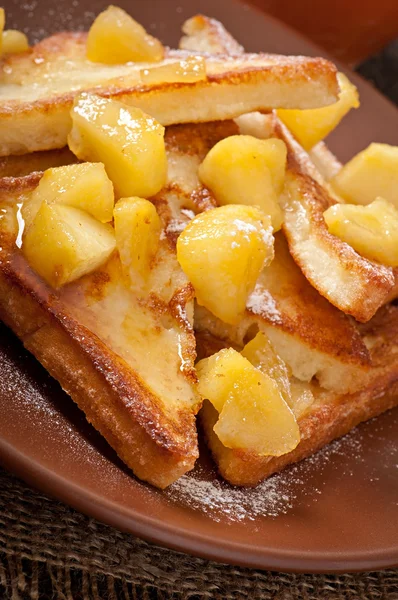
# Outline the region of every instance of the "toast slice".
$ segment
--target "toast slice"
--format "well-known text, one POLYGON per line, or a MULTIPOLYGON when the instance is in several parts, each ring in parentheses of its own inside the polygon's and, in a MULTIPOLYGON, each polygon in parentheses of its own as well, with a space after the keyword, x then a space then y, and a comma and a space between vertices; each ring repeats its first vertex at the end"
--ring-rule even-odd
MULTIPOLYGON (((324 142, 319 142, 309 153, 310 159, 319 173, 321 174, 330 195, 339 202, 344 202, 337 194, 329 183, 341 169, 343 165, 338 160, 326 145, 324 142)), ((393 268, 394 281, 394 285, 385 299, 384 304, 388 304, 398 297, 398 268, 393 268)), ((269 124, 268 126, 269 130, 271 127, 269 124)))
MULTIPOLYGON (((235 56, 205 56, 207 78, 194 83, 176 83, 142 84, 140 77, 140 70, 153 67, 153 63, 128 63, 121 65, 101 65, 85 59, 86 33, 61 33, 48 38, 21 55, 11 55, 0 61, 0 75, 2 83, 0 91, 0 156, 65 147, 71 122, 69 113, 76 93, 95 90, 96 94, 114 98, 142 109, 164 125, 189 122, 200 122, 231 118, 252 110, 268 110, 275 107, 317 107, 332 103, 337 99, 338 85, 335 66, 325 59, 252 54, 235 56)), ((187 51, 166 50, 164 59, 158 66, 178 61, 192 54, 187 51)))
MULTIPOLYGON (((298 420, 301 440, 295 450, 280 457, 261 456, 243 449, 231 449, 224 446, 213 431, 219 415, 211 403, 206 400, 200 412, 202 428, 221 475, 233 485, 252 486, 288 465, 309 456, 334 439, 345 434, 362 421, 369 419, 398 404, 398 360, 396 352, 396 338, 398 331, 398 307, 384 306, 366 325, 355 324, 320 295, 304 276, 293 261, 282 233, 276 236, 276 250, 274 262, 260 277, 254 293, 249 300, 246 315, 237 327, 230 327, 217 320, 204 309, 198 306, 195 312, 195 322, 198 358, 204 358, 230 346, 239 351, 259 330, 264 331, 292 371, 292 392, 313 394, 314 401, 310 407, 298 420), (302 383, 293 375, 304 375, 293 368, 305 369, 315 354, 319 362, 319 348, 321 344, 326 355, 335 362, 325 378, 325 370, 312 373, 318 378, 302 383), (349 362, 355 359, 368 365, 366 372, 358 367, 350 389, 344 390, 349 362), (348 343, 344 352, 338 346, 343 336, 348 343), (318 345, 318 355, 311 348, 311 338, 318 345), (353 326, 350 332, 348 322, 353 326)), ((327 191, 327 181, 341 166, 322 142, 311 153, 315 166, 293 139, 287 130, 278 135, 288 141, 291 162, 303 170, 303 177, 317 185, 323 194, 328 195, 328 203, 333 201, 327 191)), ((198 15, 186 23, 180 47, 194 49, 199 41, 201 49, 206 49, 206 40, 213 52, 226 52, 234 40, 221 24, 198 15)), ((276 116, 253 113, 236 118, 241 133, 267 138, 278 133, 280 124, 276 116)))
POLYGON ((254 291, 248 299, 246 313, 237 326, 226 325, 203 307, 196 305, 194 327, 197 332, 210 332, 213 336, 241 348, 261 330, 268 337, 277 353, 289 367, 293 375, 301 381, 309 382, 315 377, 324 388, 340 393, 354 392, 362 387, 368 375, 370 364, 369 352, 359 334, 356 324, 348 317, 334 307, 311 286, 291 257, 283 233, 279 232, 275 237, 275 257, 271 264, 263 270, 258 280, 254 291))
POLYGON ((323 217, 324 210, 336 203, 318 177, 317 172, 306 153, 299 145, 284 125, 279 120, 275 125, 274 134, 284 140, 288 149, 288 164, 284 192, 282 196, 282 207, 284 211, 284 230, 292 256, 312 285, 335 306, 344 312, 353 316, 358 321, 367 322, 386 301, 395 284, 394 272, 392 268, 376 263, 362 257, 354 251, 352 247, 329 233, 323 217))
MULTIPOLYGON (((0 316, 15 332, 26 346, 58 381, 84 411, 88 419, 104 436, 119 455, 138 477, 163 488, 192 468, 198 455, 195 415, 201 403, 195 389, 196 377, 194 369, 195 341, 193 330, 193 290, 177 263, 173 240, 182 218, 189 219, 179 210, 177 199, 183 206, 190 190, 180 191, 176 171, 171 163, 169 183, 154 201, 158 205, 164 232, 151 274, 150 293, 145 297, 134 294, 125 283, 117 253, 102 268, 58 290, 50 289, 39 276, 30 269, 24 257, 15 244, 19 231, 15 216, 17 207, 29 200, 29 196, 40 180, 41 173, 34 173, 26 177, 0 179, 0 200, 2 218, 0 222, 0 316)), ((174 135, 172 130, 167 140, 168 154, 173 164, 174 135)))
MULTIPOLYGON (((175 252, 175 242, 179 233, 194 213, 212 206, 214 201, 203 194, 197 176, 197 167, 200 161, 218 140, 237 131, 235 123, 228 121, 220 123, 169 127, 166 131, 165 140, 169 166, 167 184, 153 200, 162 221, 163 233, 148 287, 151 291, 144 298, 131 291, 122 275, 120 262, 116 252, 102 268, 57 290, 50 288, 29 266, 16 244, 20 231, 16 217, 21 203, 28 203, 31 193, 39 183, 42 173, 33 173, 26 177, 0 179, 0 317, 18 335, 25 345, 60 383, 85 413, 88 419, 102 434, 136 475, 158 487, 164 488, 193 467, 198 454, 195 415, 202 403, 196 391, 195 356, 195 340, 193 330, 193 289, 178 265, 175 252)), ((34 163, 37 157, 29 157, 26 165, 34 163)))
MULTIPOLYGON (((279 457, 262 456, 240 449, 228 449, 220 442, 213 429, 218 417, 217 410, 206 400, 200 413, 202 427, 208 444, 222 477, 232 484, 242 486, 254 486, 267 477, 289 465, 310 456, 333 440, 344 435, 361 422, 372 418, 398 405, 398 360, 396 339, 398 335, 398 306, 389 306, 381 309, 371 321, 360 326, 361 334, 370 350, 372 364, 371 375, 362 389, 354 394, 340 394, 333 391, 328 391, 313 383, 307 385, 306 389, 314 395, 314 401, 309 411, 298 419, 301 441, 293 451, 279 457)), ((223 342, 208 335, 197 337, 198 353, 200 357, 208 356, 220 350, 223 342)))
MULTIPOLYGON (((208 331, 218 337, 241 346, 260 329, 269 336, 278 352, 299 380, 310 381, 315 375, 326 388, 346 393, 356 390, 362 386, 370 365, 369 353, 359 334, 355 322, 334 307, 311 286, 290 256, 284 236, 281 231, 275 238, 275 257, 271 264, 261 273, 255 289, 248 302, 245 317, 237 327, 227 325, 200 306, 196 306, 194 324, 196 332, 208 331)), ((220 140, 239 132, 237 124, 232 121, 224 121, 218 123, 196 124, 174 126, 167 129, 166 142, 169 159, 169 177, 172 182, 153 200, 160 214, 163 206, 172 207, 173 213, 167 219, 166 232, 174 243, 185 224, 196 214, 217 206, 216 200, 198 179, 198 167, 210 148, 220 140), (169 194, 169 200, 164 202, 164 194, 169 194)))
MULTIPOLYGON (((295 140, 288 130, 276 116, 266 117, 255 113, 238 118, 237 122, 242 133, 254 135, 258 137, 279 137, 286 143, 288 151, 288 159, 285 189, 282 200, 282 207, 284 211, 284 230, 293 258, 313 287, 330 302, 345 313, 351 315, 358 321, 365 322, 373 316, 378 308, 395 296, 395 274, 393 269, 373 262, 360 256, 348 245, 329 233, 323 218, 323 212, 337 200, 308 155, 295 140)), ((237 44, 234 46, 232 37, 221 24, 200 14, 184 23, 183 30, 187 35, 180 40, 180 47, 194 49, 197 42, 202 50, 224 53, 233 46, 235 52, 244 49, 237 44)), ((326 158, 326 151, 323 145, 323 164, 332 164, 330 153, 326 158)), ((339 161, 333 162, 332 170, 339 170, 339 161)), ((322 151, 322 147, 313 151, 316 157, 322 151)))

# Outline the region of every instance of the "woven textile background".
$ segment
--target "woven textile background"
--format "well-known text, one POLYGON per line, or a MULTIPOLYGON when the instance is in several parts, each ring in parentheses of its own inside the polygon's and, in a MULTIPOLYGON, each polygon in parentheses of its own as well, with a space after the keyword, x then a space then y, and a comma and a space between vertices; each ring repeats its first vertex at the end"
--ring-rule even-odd
MULTIPOLYGON (((398 570, 367 573, 339 575, 291 575, 239 568, 214 563, 154 546, 104 525, 34 491, 12 476, 0 470, 0 600, 52 599, 57 600, 153 600, 198 600, 204 599, 229 600, 398 600, 398 570)), ((398 104, 398 40, 359 68, 360 73, 374 82, 386 94, 398 104)))
POLYGON ((194 600, 198 599, 239 600, 398 600, 398 571, 391 571, 333 576, 284 574, 264 572, 218 564, 160 548, 108 527, 40 494, 29 489, 17 479, 0 470, 0 598, 24 599, 53 598, 58 600, 141 599, 157 599, 194 600))

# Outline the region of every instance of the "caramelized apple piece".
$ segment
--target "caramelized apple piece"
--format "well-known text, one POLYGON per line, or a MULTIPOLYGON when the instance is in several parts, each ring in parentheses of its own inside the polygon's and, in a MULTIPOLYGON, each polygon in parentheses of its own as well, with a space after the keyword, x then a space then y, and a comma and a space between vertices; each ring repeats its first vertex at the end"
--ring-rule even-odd
POLYGON ((15 53, 19 53, 24 52, 29 49, 29 45, 27 36, 23 32, 16 30, 5 30, 2 35, 2 46, 0 50, 0 54, 15 53))
POLYGON ((247 343, 241 352, 242 356, 248 359, 253 366, 271 377, 276 383, 283 398, 290 408, 297 419, 301 418, 308 410, 314 400, 313 395, 309 387, 307 382, 301 382, 292 378, 286 363, 277 355, 270 341, 264 333, 259 332, 251 341, 247 343))
POLYGON ((89 94, 82 94, 76 99, 72 112, 73 127, 68 139, 70 149, 79 159, 103 162, 106 170, 115 187, 116 192, 119 197, 137 196, 146 198, 157 194, 165 183, 167 176, 167 162, 164 138, 164 128, 154 119, 137 108, 125 105, 116 101, 89 94))
POLYGON ((393 205, 382 198, 378 198, 367 206, 361 206, 346 204, 336 204, 325 211, 324 216, 329 231, 354 248, 360 255, 388 266, 398 267, 398 211, 393 205))
POLYGON ((348 79, 343 73, 339 73, 338 78, 340 89, 339 98, 337 102, 331 105, 316 109, 301 110, 281 109, 277 110, 278 115, 304 149, 309 150, 328 135, 332 131, 336 128, 345 115, 353 108, 359 108, 359 98, 357 89, 348 79))
POLYGON ((203 398, 210 400, 213 405, 220 414, 226 401, 234 385, 236 372, 236 364, 247 366, 246 362, 242 362, 239 358, 234 355, 238 354, 233 348, 223 349, 207 358, 200 360, 196 365, 196 369, 199 382, 198 387, 198 391, 203 398))
POLYGON ((369 147, 359 153, 344 166, 331 181, 332 186, 340 196, 348 202, 356 204, 368 204, 380 196, 393 204, 398 208, 398 146, 391 146, 387 144, 372 143, 369 147))
POLYGON ((22 207, 22 216, 28 229, 44 200, 49 204, 56 203, 75 207, 85 211, 101 222, 108 222, 112 221, 114 202, 113 186, 106 173, 104 167, 101 163, 84 163, 52 168, 46 170, 36 189, 27 203, 22 207))
POLYGON ((89 31, 87 41, 87 58, 94 62, 109 64, 119 64, 132 61, 137 62, 149 62, 160 61, 164 55, 164 49, 160 41, 147 33, 144 28, 122 9, 114 6, 109 6, 106 10, 99 14, 93 23, 89 31))
POLYGON ((31 267, 53 287, 59 287, 95 270, 107 260, 115 249, 115 238, 113 228, 109 225, 101 223, 88 214, 74 207, 55 204, 50 205, 43 202, 32 223, 24 236, 22 249, 31 267))
POLYGON ((198 303, 206 307, 215 315, 227 323, 236 324, 245 309, 248 296, 253 290, 258 277, 263 267, 273 259, 273 238, 270 218, 254 207, 238 205, 228 205, 211 210, 196 216, 186 227, 177 240, 177 258, 183 270, 194 286, 198 303))
POLYGON ((116 242, 124 272, 127 274, 133 287, 140 287, 148 278, 153 260, 156 254, 159 244, 159 238, 161 231, 161 222, 154 206, 151 202, 145 199, 134 197, 136 198, 125 198, 118 201, 114 210, 114 219, 116 242))
POLYGON ((300 441, 299 429, 293 413, 283 398, 274 380, 251 365, 249 361, 233 349, 224 349, 211 357, 200 361, 197 366, 199 381, 199 393, 211 402, 219 413, 219 418, 213 430, 227 448, 240 448, 262 455, 280 456, 294 449, 300 441))
POLYGON ((276 353, 270 341, 264 333, 260 332, 250 341, 246 344, 241 353, 246 358, 247 358, 254 367, 269 375, 277 384, 282 395, 286 403, 292 408, 292 403, 289 379, 289 372, 285 363, 276 353))
POLYGON ((140 71, 140 76, 143 83, 148 84, 176 83, 180 82, 189 83, 206 80, 206 66, 204 58, 199 56, 192 56, 179 61, 170 63, 164 65, 147 68, 140 71))
POLYGON ((257 206, 266 214, 271 216, 274 231, 280 230, 282 224, 283 215, 277 199, 283 188, 286 164, 286 146, 282 140, 274 139, 261 140, 247 135, 237 135, 225 138, 216 144, 206 156, 199 169, 199 177, 203 184, 213 192, 219 204, 244 204, 257 206))
POLYGON ((292 405, 291 407, 297 421, 298 421, 308 413, 314 402, 314 396, 307 382, 303 382, 293 377, 290 382, 290 388, 292 405))

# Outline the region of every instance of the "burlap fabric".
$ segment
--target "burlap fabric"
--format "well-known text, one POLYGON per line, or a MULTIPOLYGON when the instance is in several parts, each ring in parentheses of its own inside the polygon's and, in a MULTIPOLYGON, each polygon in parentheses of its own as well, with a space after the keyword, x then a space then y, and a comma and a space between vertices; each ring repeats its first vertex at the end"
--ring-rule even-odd
POLYGON ((288 600, 398 600, 398 571, 386 571, 361 574, 329 575, 301 575, 272 573, 218 564, 161 548, 117 531, 81 514, 66 506, 30 489, 16 478, 0 470, 0 598, 16 600, 54 598, 58 600, 99 600, 162 599, 191 600, 202 599, 235 600, 239 599, 288 600))

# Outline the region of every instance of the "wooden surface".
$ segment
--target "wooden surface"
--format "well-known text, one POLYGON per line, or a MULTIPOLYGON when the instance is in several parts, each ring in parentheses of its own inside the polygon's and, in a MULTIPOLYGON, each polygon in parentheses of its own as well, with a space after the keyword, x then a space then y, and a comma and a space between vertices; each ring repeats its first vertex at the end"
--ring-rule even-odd
POLYGON ((319 45, 323 47, 336 57, 352 66, 358 64, 368 57, 379 51, 390 41, 398 36, 398 0, 335 0, 331 1, 323 0, 248 0, 251 4, 276 17, 303 33, 319 45))

